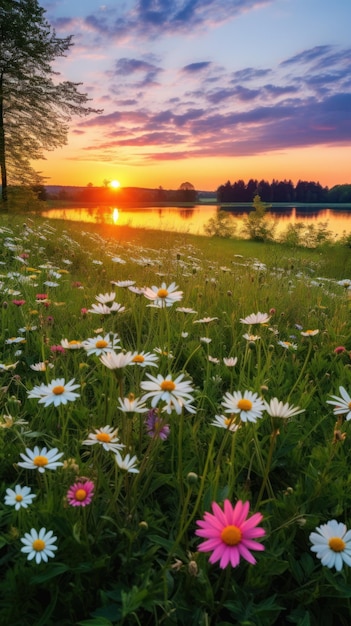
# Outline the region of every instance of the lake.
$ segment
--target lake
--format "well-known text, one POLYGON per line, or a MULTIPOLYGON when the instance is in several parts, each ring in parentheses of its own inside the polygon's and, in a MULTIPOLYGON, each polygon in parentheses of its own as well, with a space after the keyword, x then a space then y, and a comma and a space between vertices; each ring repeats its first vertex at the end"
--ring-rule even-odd
MULTIPOLYGON (((139 208, 123 207, 61 208, 52 209, 42 212, 41 216, 53 219, 61 219, 83 223, 104 223, 119 226, 126 226, 200 235, 205 235, 205 227, 210 218, 215 217, 220 207, 216 205, 208 205, 202 204, 189 207, 160 207, 154 206, 139 208)), ((277 223, 275 233, 277 237, 285 231, 289 224, 296 224, 300 223, 316 225, 321 222, 327 222, 327 227, 338 238, 345 233, 351 233, 351 205, 338 205, 338 208, 316 206, 303 207, 297 206, 277 206, 271 209, 266 215, 277 223)), ((251 208, 234 207, 234 209, 226 210, 237 227, 238 233, 242 225, 243 219, 251 208)))

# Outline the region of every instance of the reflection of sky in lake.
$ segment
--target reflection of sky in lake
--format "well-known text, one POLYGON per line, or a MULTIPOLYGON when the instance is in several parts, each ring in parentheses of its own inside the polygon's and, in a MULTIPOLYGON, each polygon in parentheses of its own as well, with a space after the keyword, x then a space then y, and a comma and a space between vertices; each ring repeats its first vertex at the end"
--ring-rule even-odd
MULTIPOLYGON (((113 207, 53 209, 43 212, 41 216, 56 219, 71 220, 81 222, 113 224, 117 226, 128 226, 138 228, 144 228, 152 230, 161 230, 201 235, 205 233, 204 229, 210 218, 215 217, 218 210, 217 206, 210 206, 196 205, 191 208, 163 207, 135 208, 121 208, 113 207)), ((290 224, 302 223, 306 225, 311 224, 317 226, 319 222, 327 223, 327 228, 337 236, 351 231, 351 211, 325 209, 316 209, 307 212, 299 207, 272 213, 267 212, 267 216, 276 222, 276 235, 283 233, 290 224)), ((239 232, 243 223, 243 219, 247 213, 236 211, 229 213, 239 232)))

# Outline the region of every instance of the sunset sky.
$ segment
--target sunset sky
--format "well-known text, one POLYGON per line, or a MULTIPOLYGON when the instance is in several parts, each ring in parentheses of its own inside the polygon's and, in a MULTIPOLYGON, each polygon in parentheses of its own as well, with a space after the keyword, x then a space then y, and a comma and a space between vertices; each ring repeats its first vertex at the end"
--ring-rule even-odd
POLYGON ((177 188, 187 180, 199 190, 214 190, 228 180, 249 179, 291 179, 295 185, 299 179, 318 181, 325 187, 351 182, 351 0, 114 0, 103 3, 98 0, 38 0, 46 10, 46 17, 60 36, 73 35, 74 45, 66 58, 59 59, 54 68, 61 73, 58 79, 84 83, 79 89, 89 95, 92 107, 103 110, 102 114, 76 119, 71 122, 67 146, 47 154, 47 160, 34 163, 51 185, 102 185, 105 179, 118 180, 122 186, 177 188))

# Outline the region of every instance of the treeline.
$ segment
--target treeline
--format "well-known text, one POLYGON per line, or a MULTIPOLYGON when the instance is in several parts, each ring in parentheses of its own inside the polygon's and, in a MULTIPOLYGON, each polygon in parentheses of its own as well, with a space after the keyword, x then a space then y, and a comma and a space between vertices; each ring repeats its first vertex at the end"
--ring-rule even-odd
POLYGON ((274 180, 270 183, 264 180, 258 181, 251 178, 246 184, 243 180, 239 180, 233 183, 229 181, 225 184, 220 186, 217 191, 217 200, 221 203, 251 203, 256 195, 259 195, 263 202, 274 203, 347 203, 351 202, 351 184, 337 185, 331 188, 321 186, 319 182, 307 181, 299 180, 296 186, 289 180, 280 181, 274 180))

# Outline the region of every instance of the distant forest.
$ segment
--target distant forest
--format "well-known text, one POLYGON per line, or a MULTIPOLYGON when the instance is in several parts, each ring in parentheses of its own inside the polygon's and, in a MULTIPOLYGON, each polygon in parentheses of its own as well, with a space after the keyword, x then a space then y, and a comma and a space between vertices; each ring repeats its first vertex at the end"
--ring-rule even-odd
POLYGON ((247 184, 242 180, 232 183, 229 181, 225 184, 220 186, 217 191, 217 200, 221 203, 247 203, 253 201, 254 196, 258 194, 263 202, 274 203, 351 203, 351 184, 336 185, 330 189, 327 187, 323 187, 317 182, 299 180, 295 187, 292 181, 282 181, 274 180, 270 183, 264 180, 258 181, 259 180, 250 179, 247 184))

